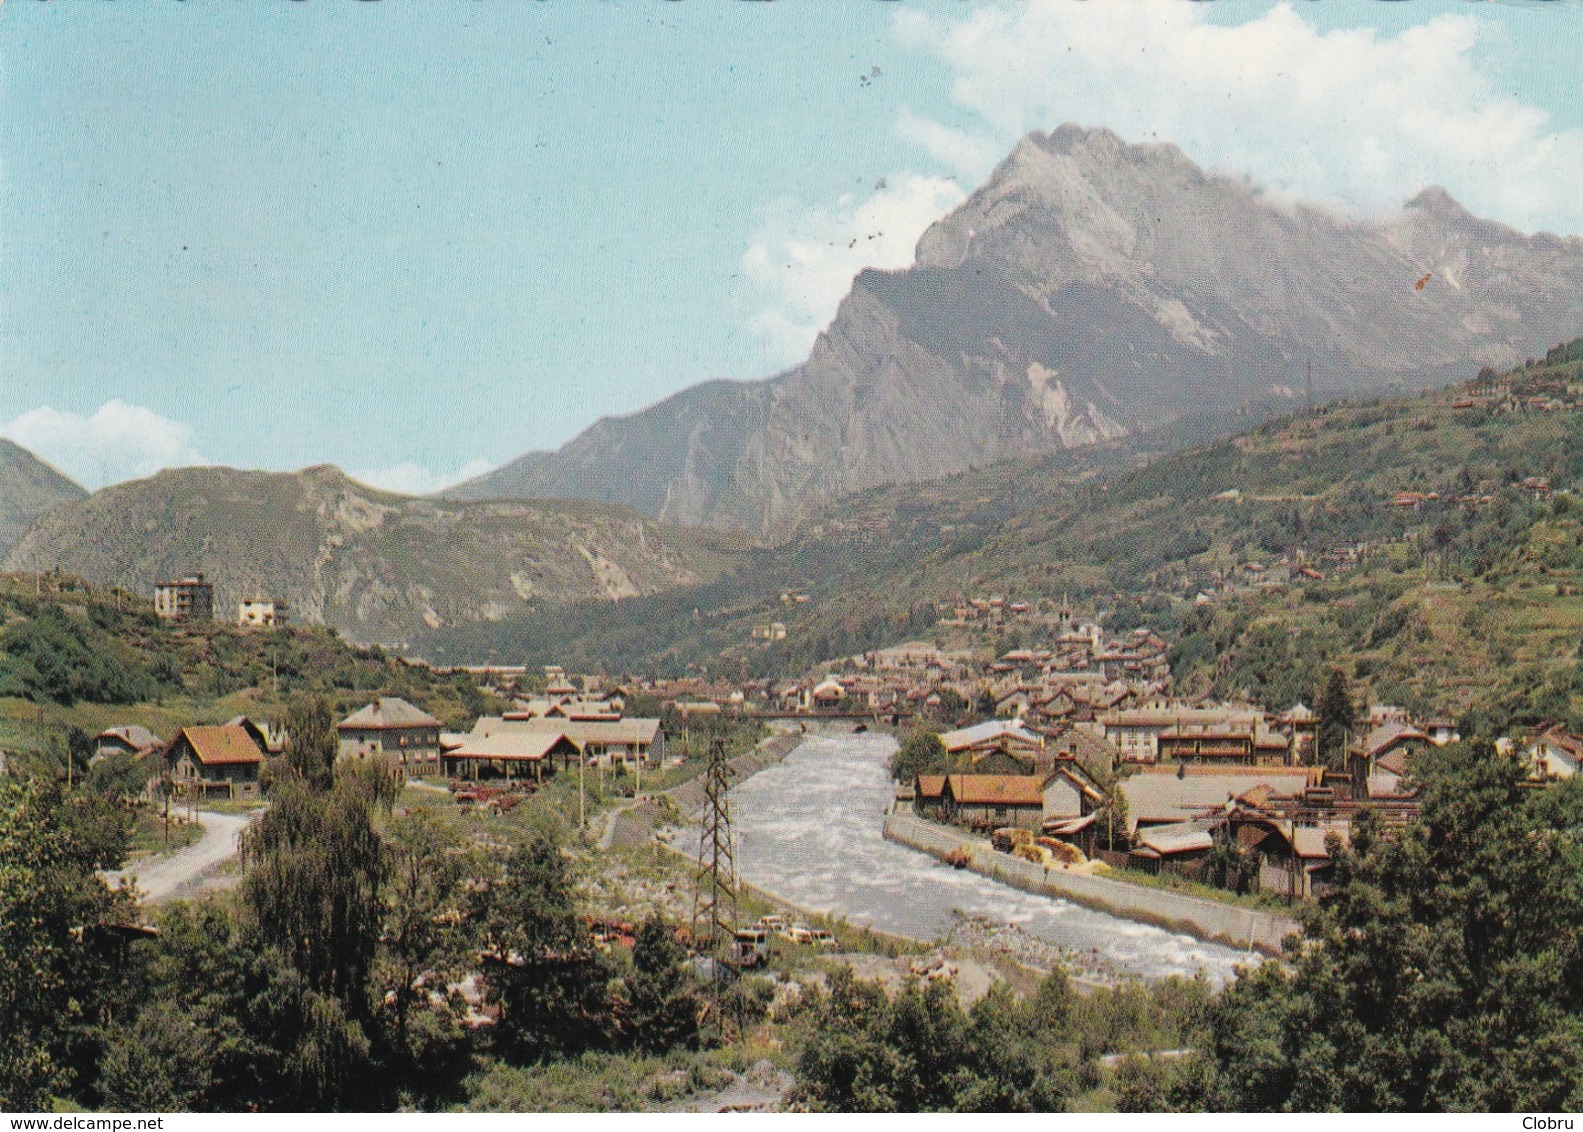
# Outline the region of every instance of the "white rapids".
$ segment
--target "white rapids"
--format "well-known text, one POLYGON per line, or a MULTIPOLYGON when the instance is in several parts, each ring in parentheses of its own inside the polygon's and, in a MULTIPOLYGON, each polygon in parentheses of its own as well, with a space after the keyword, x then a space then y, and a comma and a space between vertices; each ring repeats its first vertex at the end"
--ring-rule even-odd
POLYGON ((1057 898, 1038 896, 938 862, 925 854, 883 839, 883 815, 894 794, 887 763, 897 743, 887 735, 809 736, 780 763, 755 775, 730 791, 730 800, 737 870, 740 878, 802 907, 894 934, 931 943, 948 935, 958 923, 958 913, 1011 924, 1074 953, 1091 955, 1097 967, 1146 979, 1202 974, 1217 986, 1231 979, 1235 965, 1257 961, 1241 952, 1152 926, 1104 914, 1057 898))

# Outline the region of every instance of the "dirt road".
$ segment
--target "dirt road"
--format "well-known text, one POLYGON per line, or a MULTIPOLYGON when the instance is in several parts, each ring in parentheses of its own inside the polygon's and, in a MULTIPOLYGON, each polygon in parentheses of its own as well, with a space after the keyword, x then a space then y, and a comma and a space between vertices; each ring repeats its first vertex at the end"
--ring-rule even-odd
POLYGON ((159 904, 179 896, 213 870, 237 854, 241 833, 262 811, 245 814, 227 814, 199 811, 196 818, 204 828, 203 836, 198 841, 171 854, 142 863, 134 863, 126 869, 105 875, 113 886, 123 877, 130 879, 140 889, 144 904, 159 904))

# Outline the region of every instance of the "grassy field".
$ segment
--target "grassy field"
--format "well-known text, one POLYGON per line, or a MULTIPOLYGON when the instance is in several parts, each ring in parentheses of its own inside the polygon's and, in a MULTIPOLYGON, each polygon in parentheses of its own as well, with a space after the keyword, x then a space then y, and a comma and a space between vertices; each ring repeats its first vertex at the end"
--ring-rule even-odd
POLYGON ((223 722, 238 715, 256 716, 279 705, 260 700, 254 691, 244 691, 218 698, 180 697, 156 703, 114 705, 79 702, 70 706, 49 702, 38 704, 16 697, 0 697, 0 748, 25 752, 43 751, 53 741, 63 741, 70 727, 79 727, 90 736, 115 726, 140 725, 168 740, 181 726, 223 722))
POLYGON ((196 842, 203 835, 203 827, 197 823, 186 820, 178 809, 173 807, 170 813, 169 832, 167 837, 163 810, 149 806, 139 808, 132 833, 131 852, 149 857, 165 855, 196 842))

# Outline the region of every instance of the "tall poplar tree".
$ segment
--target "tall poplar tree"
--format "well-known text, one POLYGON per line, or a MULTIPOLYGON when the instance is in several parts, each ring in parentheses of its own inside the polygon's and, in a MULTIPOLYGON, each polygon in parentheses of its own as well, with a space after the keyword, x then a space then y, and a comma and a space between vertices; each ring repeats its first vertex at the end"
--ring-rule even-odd
POLYGON ((1350 734, 1357 723, 1357 712, 1350 683, 1341 668, 1332 668, 1316 703, 1317 755, 1325 765, 1337 770, 1345 769, 1350 734))

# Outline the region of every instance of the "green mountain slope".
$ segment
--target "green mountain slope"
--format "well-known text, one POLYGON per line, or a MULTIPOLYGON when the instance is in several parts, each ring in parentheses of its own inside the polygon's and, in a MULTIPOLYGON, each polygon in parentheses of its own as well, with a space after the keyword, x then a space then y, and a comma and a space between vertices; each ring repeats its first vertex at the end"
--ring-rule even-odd
POLYGON ((265 630, 210 624, 170 625, 156 619, 149 599, 67 575, 0 574, 0 751, 36 753, 59 747, 76 729, 75 742, 113 725, 139 724, 168 739, 180 725, 221 721, 242 713, 264 721, 279 718, 289 697, 304 694, 323 695, 342 715, 379 694, 402 696, 453 726, 466 725, 493 703, 477 690, 474 677, 443 675, 374 650, 349 645, 328 628, 303 626, 265 630))
POLYGON ((1347 664, 1377 692, 1448 712, 1506 700, 1571 679, 1583 613, 1579 597, 1579 512, 1571 495, 1583 473, 1583 344, 1574 343, 1499 378, 1489 372, 1470 386, 1400 400, 1337 404, 1127 470, 1092 454, 1004 464, 927 484, 873 490, 829 504, 784 547, 755 554, 752 567, 705 586, 597 608, 577 606, 478 631, 430 637, 435 653, 489 653, 624 668, 696 664, 755 673, 786 673, 926 630, 938 602, 989 592, 1032 601, 1062 596, 1107 611, 1112 628, 1144 622, 1182 635, 1177 667, 1186 685, 1227 694, 1244 689, 1276 703, 1310 695, 1315 672, 1333 661, 1347 664), (774 620, 789 627, 784 642, 753 642, 750 626, 774 620), (1437 497, 1405 507, 1393 500, 1402 491, 1437 497), (782 604, 783 590, 808 593, 807 603, 782 604), (1325 577, 1290 579, 1294 569, 1307 566, 1325 577))

